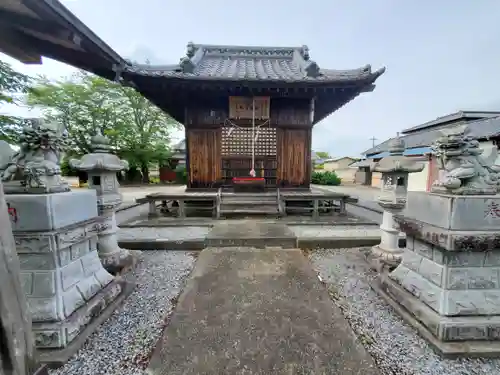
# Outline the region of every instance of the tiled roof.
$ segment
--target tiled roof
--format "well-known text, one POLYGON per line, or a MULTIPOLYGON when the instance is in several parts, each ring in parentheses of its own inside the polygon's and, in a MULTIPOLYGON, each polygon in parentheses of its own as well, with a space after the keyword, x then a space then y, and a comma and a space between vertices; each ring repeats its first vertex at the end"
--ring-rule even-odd
POLYGON ((308 46, 298 47, 255 47, 204 45, 197 45, 189 43, 186 56, 181 59, 178 65, 155 66, 140 64, 132 64, 124 67, 124 72, 152 76, 176 77, 190 79, 241 81, 242 80, 253 81, 309 82, 347 82, 360 81, 367 84, 373 83, 384 72, 385 68, 372 72, 370 64, 358 69, 346 70, 340 70, 320 69, 317 63, 309 59, 308 46))
MULTIPOLYGON (((486 139, 500 136, 500 117, 496 117, 494 118, 490 118, 469 122, 467 125, 471 136, 478 139, 486 139)), ((440 136, 439 129, 432 129, 415 133, 411 133, 400 137, 404 140, 407 149, 412 148, 429 146, 440 136)), ((364 152, 363 154, 368 155, 387 151, 389 142, 392 138, 364 152)))

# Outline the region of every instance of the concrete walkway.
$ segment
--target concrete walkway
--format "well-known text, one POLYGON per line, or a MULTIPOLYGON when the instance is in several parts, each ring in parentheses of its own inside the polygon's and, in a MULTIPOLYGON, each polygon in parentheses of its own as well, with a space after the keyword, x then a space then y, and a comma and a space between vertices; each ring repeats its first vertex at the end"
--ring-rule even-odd
POLYGON ((319 281, 315 272, 300 250, 239 248, 207 248, 201 252, 192 275, 179 300, 177 307, 154 352, 147 373, 156 375, 199 374, 211 375, 298 374, 375 375, 379 373, 372 359, 356 338, 341 312, 332 302, 324 285, 319 281))

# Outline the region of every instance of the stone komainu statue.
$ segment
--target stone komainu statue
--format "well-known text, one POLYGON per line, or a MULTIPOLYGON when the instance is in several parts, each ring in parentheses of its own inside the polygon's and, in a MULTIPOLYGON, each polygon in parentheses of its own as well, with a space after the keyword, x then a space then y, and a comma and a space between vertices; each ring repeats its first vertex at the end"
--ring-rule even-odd
POLYGON ((36 121, 30 126, 24 127, 20 138, 20 150, 8 156, 9 151, 5 149, 5 144, 0 146, 2 150, 0 153, 0 179, 8 184, 11 182, 18 182, 18 184, 14 184, 14 193, 16 188, 20 190, 41 189, 45 192, 69 191, 69 187, 61 178, 60 160, 62 152, 66 149, 68 143, 67 138, 59 124, 36 121))
POLYGON ((431 191, 438 193, 465 195, 483 195, 496 194, 500 189, 500 165, 496 164, 498 152, 496 148, 487 158, 483 156, 484 151, 479 146, 479 142, 468 135, 468 130, 466 126, 461 126, 450 130, 446 129, 441 131, 441 135, 432 146, 433 153, 437 159, 438 166, 444 173, 442 177, 433 183, 431 191))

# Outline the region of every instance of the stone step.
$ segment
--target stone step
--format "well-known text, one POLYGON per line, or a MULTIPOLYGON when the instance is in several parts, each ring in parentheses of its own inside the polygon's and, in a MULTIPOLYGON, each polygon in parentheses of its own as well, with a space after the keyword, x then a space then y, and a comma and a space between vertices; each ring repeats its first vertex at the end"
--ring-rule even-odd
POLYGON ((221 207, 220 212, 221 215, 234 214, 242 215, 241 214, 255 215, 278 214, 279 212, 278 207, 273 207, 251 208, 250 207, 244 208, 231 208, 221 207))
POLYGON ((240 200, 232 198, 230 199, 222 199, 221 201, 221 205, 228 205, 241 206, 268 205, 273 205, 277 206, 278 204, 277 200, 266 199, 256 200, 247 199, 241 200, 240 200))
POLYGON ((252 198, 261 199, 267 197, 272 197, 277 199, 277 194, 274 192, 250 193, 252 192, 240 193, 228 193, 224 192, 220 195, 222 199, 227 198, 236 198, 240 199, 245 198, 252 198))

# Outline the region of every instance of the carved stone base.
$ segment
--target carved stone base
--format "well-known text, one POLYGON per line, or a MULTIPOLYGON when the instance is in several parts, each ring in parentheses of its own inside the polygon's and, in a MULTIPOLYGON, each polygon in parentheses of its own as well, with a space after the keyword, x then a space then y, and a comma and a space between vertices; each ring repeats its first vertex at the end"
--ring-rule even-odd
POLYGON ((467 196, 484 195, 493 195, 497 194, 497 190, 496 186, 474 187, 460 187, 456 189, 448 189, 443 186, 434 185, 430 188, 432 193, 441 194, 446 194, 444 195, 450 194, 467 196))
POLYGON ((417 298, 408 292, 386 274, 382 274, 379 281, 373 282, 372 287, 405 321, 416 329, 422 337, 428 341, 442 356, 449 357, 465 356, 470 357, 500 357, 500 315, 492 316, 446 317, 437 313, 417 298))
POLYGON ((390 250, 382 248, 380 244, 379 245, 375 245, 367 255, 368 260, 372 269, 380 273, 384 269, 393 270, 400 264, 402 257, 403 252, 399 248, 398 250, 390 249, 390 250))
POLYGON ((62 348, 46 345, 44 349, 38 349, 40 361, 48 365, 53 368, 62 366, 80 349, 87 339, 113 312, 134 289, 135 285, 117 278, 99 292, 85 305, 77 310, 70 316, 63 321, 57 322, 37 323, 33 325, 33 329, 37 338, 54 342, 60 337, 64 337, 69 344, 62 348), (54 332, 50 335, 46 332, 54 332))
POLYGON ((128 250, 120 248, 117 241, 117 230, 116 219, 114 209, 110 210, 104 210, 100 209, 101 214, 100 218, 101 224, 101 229, 98 238, 98 254, 105 269, 114 274, 118 273, 120 270, 133 264, 134 259, 128 250))
POLYGON ((4 182, 4 189, 6 194, 44 194, 55 193, 70 192, 70 185, 66 182, 61 180, 56 183, 50 184, 46 186, 37 187, 23 186, 20 181, 10 181, 4 182))
POLYGON ((105 256, 101 256, 100 259, 103 266, 106 270, 112 274, 116 274, 119 273, 125 269, 127 269, 134 265, 137 259, 129 250, 119 248, 119 251, 111 254, 106 254, 105 256))

